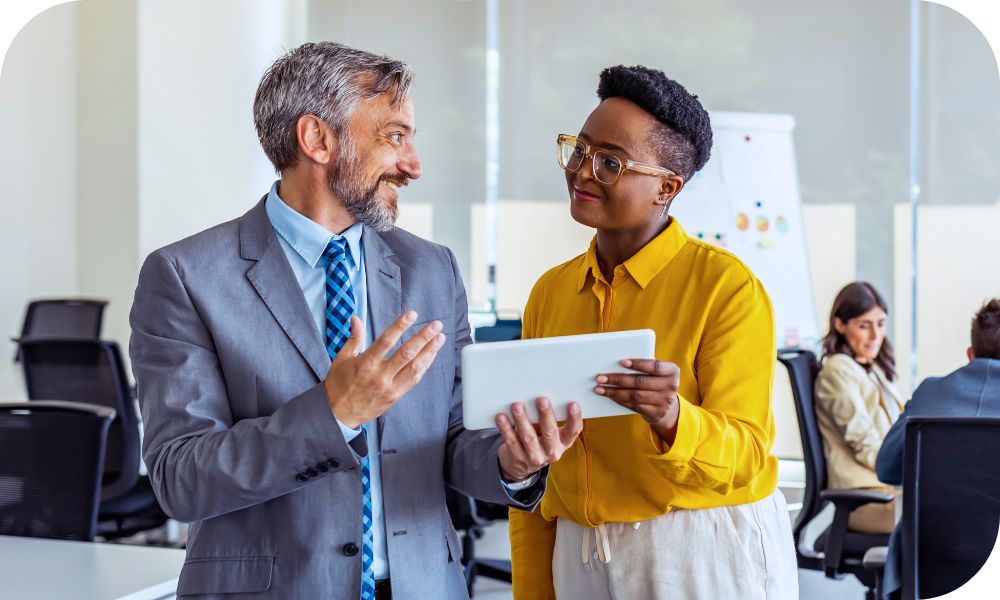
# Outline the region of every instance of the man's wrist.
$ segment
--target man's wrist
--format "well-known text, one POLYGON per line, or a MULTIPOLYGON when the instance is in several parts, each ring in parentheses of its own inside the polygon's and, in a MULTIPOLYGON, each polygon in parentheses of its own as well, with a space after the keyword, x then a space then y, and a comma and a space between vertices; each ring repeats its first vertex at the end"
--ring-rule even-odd
POLYGON ((523 479, 515 481, 509 481, 507 477, 501 472, 501 480, 504 486, 511 491, 520 491, 528 488, 534 485, 537 481, 540 472, 536 472, 523 479))

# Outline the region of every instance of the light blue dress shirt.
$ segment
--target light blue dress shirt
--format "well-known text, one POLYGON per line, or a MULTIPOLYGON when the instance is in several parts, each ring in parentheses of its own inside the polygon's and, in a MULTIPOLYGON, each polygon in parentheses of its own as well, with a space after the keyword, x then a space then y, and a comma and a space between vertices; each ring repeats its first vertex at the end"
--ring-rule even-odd
MULTIPOLYGON (((373 328, 368 318, 367 288, 364 263, 364 249, 361 241, 363 225, 357 222, 340 235, 336 235, 288 206, 278 195, 278 182, 274 182, 265 202, 265 210, 312 314, 318 330, 325 333, 326 272, 322 257, 331 239, 345 237, 348 244, 348 269, 355 298, 357 315, 364 324, 366 332, 366 346, 373 337, 373 328)), ((389 570, 383 507, 379 440, 377 422, 372 420, 367 427, 367 445, 369 450, 373 523, 374 562, 373 567, 375 579, 389 578, 389 570)), ((361 433, 361 429, 352 429, 338 421, 345 439, 348 443, 361 433)))

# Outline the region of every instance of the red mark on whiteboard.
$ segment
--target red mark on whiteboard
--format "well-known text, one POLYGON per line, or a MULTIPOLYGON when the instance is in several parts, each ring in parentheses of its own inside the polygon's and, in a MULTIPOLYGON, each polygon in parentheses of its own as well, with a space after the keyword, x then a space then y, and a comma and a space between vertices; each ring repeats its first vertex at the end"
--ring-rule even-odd
POLYGON ((745 142, 749 142, 751 141, 751 137, 750 135, 746 135, 744 136, 745 142))

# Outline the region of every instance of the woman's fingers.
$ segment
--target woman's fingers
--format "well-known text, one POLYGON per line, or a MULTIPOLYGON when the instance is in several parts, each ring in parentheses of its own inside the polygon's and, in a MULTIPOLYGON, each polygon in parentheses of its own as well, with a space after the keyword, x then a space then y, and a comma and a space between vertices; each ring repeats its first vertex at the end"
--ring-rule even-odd
POLYGON ((623 367, 631 369, 652 375, 665 377, 679 374, 679 368, 676 364, 656 359, 627 359, 620 362, 623 367))
POLYGON ((669 399, 663 396, 662 393, 632 388, 623 388, 600 386, 595 387, 595 393, 605 396, 620 404, 639 405, 647 404, 654 405, 663 405, 668 403, 669 399))

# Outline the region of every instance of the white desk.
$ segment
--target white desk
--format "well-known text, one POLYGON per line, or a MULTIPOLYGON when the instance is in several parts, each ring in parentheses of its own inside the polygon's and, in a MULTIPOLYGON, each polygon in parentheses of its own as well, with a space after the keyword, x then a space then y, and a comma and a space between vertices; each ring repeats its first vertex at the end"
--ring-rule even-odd
POLYGON ((185 555, 184 550, 6 536, 0 536, 0 580, 2 584, 1 597, 14 599, 53 600, 70 598, 82 600, 160 600, 174 597, 178 578, 185 555))

